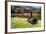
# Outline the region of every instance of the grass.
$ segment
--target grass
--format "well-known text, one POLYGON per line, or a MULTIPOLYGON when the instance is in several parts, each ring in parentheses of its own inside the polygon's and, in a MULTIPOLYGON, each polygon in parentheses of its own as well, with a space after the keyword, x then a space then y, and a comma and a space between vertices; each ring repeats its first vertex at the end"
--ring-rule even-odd
POLYGON ((24 18, 16 17, 12 17, 11 20, 11 28, 32 28, 41 27, 41 21, 39 20, 38 19, 37 24, 33 25, 31 24, 26 20, 29 18, 24 18))

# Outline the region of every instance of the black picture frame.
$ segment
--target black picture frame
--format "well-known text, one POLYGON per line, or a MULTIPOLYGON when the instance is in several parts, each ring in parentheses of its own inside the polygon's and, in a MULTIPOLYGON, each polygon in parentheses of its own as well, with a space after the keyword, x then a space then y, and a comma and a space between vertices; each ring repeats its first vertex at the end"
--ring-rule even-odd
POLYGON ((44 4, 44 30, 34 31, 29 31, 17 32, 9 32, 12 33, 21 33, 32 32, 41 32, 45 31, 45 3, 41 2, 32 2, 20 1, 5 1, 5 33, 7 34, 8 33, 7 30, 7 18, 8 20, 7 16, 8 12, 7 14, 7 2, 16 2, 27 3, 33 3, 44 4))

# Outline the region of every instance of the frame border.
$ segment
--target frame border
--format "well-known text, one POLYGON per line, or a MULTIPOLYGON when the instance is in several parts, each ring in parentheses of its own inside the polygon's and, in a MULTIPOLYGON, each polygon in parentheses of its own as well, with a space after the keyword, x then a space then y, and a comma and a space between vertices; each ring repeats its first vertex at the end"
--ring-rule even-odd
POLYGON ((43 2, 33 2, 21 1, 5 1, 5 34, 10 33, 22 33, 33 32, 41 32, 45 31, 45 3, 43 2), (33 3, 44 4, 44 30, 34 31, 29 31, 17 32, 7 32, 7 2, 16 2, 27 3, 33 3))

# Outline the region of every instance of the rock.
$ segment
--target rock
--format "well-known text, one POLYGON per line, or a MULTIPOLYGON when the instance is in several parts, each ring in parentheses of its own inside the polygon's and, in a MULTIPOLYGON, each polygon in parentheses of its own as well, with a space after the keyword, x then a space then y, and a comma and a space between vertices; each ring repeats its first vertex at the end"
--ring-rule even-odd
POLYGON ((36 24, 37 23, 37 19, 33 18, 29 18, 31 19, 28 19, 28 22, 31 24, 36 24))

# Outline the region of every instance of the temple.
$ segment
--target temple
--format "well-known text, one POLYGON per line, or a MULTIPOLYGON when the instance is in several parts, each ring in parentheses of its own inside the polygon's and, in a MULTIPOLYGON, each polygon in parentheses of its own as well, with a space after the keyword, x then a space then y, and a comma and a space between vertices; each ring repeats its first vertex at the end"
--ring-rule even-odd
POLYGON ((13 12, 12 10, 12 16, 21 17, 27 17, 31 16, 32 18, 32 9, 30 7, 24 6, 26 7, 15 7, 13 12))

